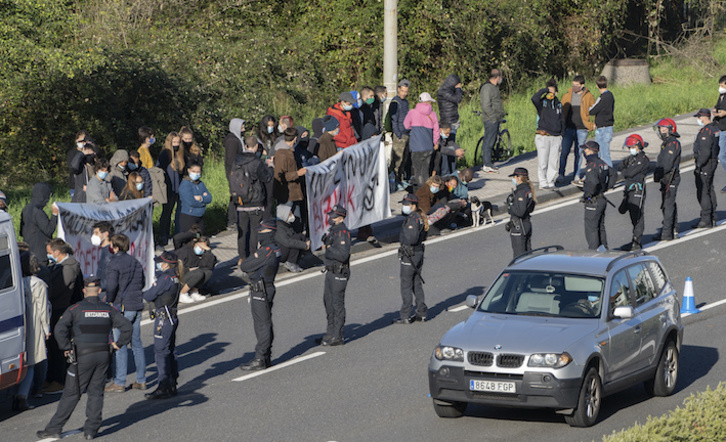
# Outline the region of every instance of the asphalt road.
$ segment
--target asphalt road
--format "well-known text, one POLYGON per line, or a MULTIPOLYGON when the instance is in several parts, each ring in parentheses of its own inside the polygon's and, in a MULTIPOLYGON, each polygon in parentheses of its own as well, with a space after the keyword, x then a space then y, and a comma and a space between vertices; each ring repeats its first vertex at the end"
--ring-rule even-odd
MULTIPOLYGON (((344 347, 318 347, 313 341, 325 332, 325 316, 322 300, 323 275, 316 271, 279 283, 273 314, 276 335, 272 358, 277 367, 250 378, 236 367, 252 358, 255 339, 245 291, 203 303, 182 311, 177 342, 181 374, 179 396, 167 401, 146 401, 140 391, 106 395, 101 439, 117 441, 162 440, 316 441, 501 440, 523 441, 600 440, 603 436, 673 409, 692 393, 718 385, 725 366, 719 355, 725 348, 726 325, 722 319, 726 305, 718 306, 687 318, 677 393, 669 398, 649 398, 640 384, 604 400, 599 424, 587 429, 569 428, 562 417, 546 410, 517 410, 470 405, 462 419, 439 419, 435 414, 428 394, 427 365, 433 347, 449 328, 468 317, 470 310, 459 308, 468 294, 480 295, 512 257, 510 243, 502 224, 465 230, 428 241, 424 266, 425 290, 432 320, 422 324, 392 325, 400 306, 398 263, 394 249, 377 250, 354 261, 346 298, 348 315, 345 333, 349 341, 344 347)), ((680 293, 687 276, 693 277, 697 305, 710 305, 724 298, 723 269, 724 226, 706 231, 696 231, 678 240, 657 245, 655 250, 680 293)), ((560 244, 568 249, 585 249, 582 204, 565 200, 535 211, 533 246, 560 244)), ((10 401, 5 397, 0 404, 0 430, 5 438, 20 441, 35 440, 35 431, 44 427, 55 410, 56 396, 46 396, 38 408, 15 416, 9 411, 10 401)), ((691 171, 684 171, 678 197, 681 231, 689 230, 699 214, 691 171)), ((611 249, 630 242, 630 220, 609 206, 606 224, 611 249)), ((648 185, 645 244, 660 225, 659 195, 654 183, 648 185)), ((151 325, 142 327, 147 351, 149 382, 155 382, 151 325)), ((81 428, 84 417, 84 398, 65 430, 81 428)), ((716 181, 717 190, 726 185, 726 175, 719 168, 716 181)), ((618 191, 609 198, 618 205, 622 196, 618 191)))

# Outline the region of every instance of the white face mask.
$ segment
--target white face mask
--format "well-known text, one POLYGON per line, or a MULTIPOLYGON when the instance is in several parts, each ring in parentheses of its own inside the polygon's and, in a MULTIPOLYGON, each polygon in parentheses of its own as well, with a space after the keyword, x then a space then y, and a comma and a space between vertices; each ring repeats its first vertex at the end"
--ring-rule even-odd
POLYGON ((705 125, 703 121, 699 118, 697 118, 697 123, 699 126, 703 126, 705 125))
POLYGON ((722 87, 719 87, 719 94, 723 94, 726 93, 726 88, 722 87))
POLYGON ((514 185, 515 187, 519 185, 518 184, 517 179, 513 177, 512 180, 513 187, 514 185))
POLYGON ((638 149, 636 148, 630 148, 630 153, 632 156, 636 156, 638 153, 638 149))
POLYGON ((295 215, 294 214, 290 214, 287 220, 288 225, 289 224, 294 223, 295 219, 295 215))
POLYGON ((406 215, 410 214, 412 210, 411 206, 409 205, 406 205, 402 206, 402 213, 406 215))
POLYGON ((97 235, 92 235, 91 240, 92 245, 97 247, 101 245, 102 241, 101 237, 97 235))
POLYGON ((82 150, 85 146, 85 142, 77 142, 77 149, 82 150))

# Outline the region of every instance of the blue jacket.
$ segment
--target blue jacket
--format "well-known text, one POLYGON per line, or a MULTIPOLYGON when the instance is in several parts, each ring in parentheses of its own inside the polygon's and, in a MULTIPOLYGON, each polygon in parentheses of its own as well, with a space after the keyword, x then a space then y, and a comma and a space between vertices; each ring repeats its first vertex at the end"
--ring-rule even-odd
POLYGON ((180 213, 192 216, 199 217, 203 216, 206 210, 206 206, 212 202, 212 196, 205 185, 201 180, 195 182, 186 177, 181 183, 179 187, 179 196, 181 204, 180 213), (197 196, 202 196, 202 201, 197 201, 194 197, 197 196))
POLYGON ((397 94, 392 100, 392 102, 389 108, 389 113, 391 117, 391 124, 393 132, 399 139, 410 133, 410 130, 404 127, 404 121, 409 111, 409 103, 407 99, 401 99, 397 94))
POLYGON ((143 310, 143 303, 142 292, 145 285, 145 277, 143 268, 141 264, 138 260, 124 252, 119 252, 111 257, 106 266, 105 270, 106 302, 111 303, 121 311, 139 311, 143 310))

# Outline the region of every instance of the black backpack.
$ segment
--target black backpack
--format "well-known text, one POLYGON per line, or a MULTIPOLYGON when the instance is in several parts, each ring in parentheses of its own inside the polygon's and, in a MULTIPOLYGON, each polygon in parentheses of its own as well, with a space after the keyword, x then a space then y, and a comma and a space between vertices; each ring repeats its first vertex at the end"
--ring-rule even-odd
POLYGON ((243 163, 239 160, 243 159, 238 156, 232 168, 229 179, 230 193, 235 204, 239 206, 248 205, 254 203, 262 203, 266 200, 265 187, 258 174, 259 159, 243 163))

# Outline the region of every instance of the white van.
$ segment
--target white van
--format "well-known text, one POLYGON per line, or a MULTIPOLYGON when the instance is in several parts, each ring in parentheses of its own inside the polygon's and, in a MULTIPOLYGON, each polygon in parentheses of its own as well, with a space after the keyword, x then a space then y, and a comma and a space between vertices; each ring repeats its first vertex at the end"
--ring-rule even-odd
POLYGON ((6 212, 0 210, 0 390, 18 384, 25 376, 27 371, 25 347, 25 307, 22 274, 18 249, 12 219, 6 212))

